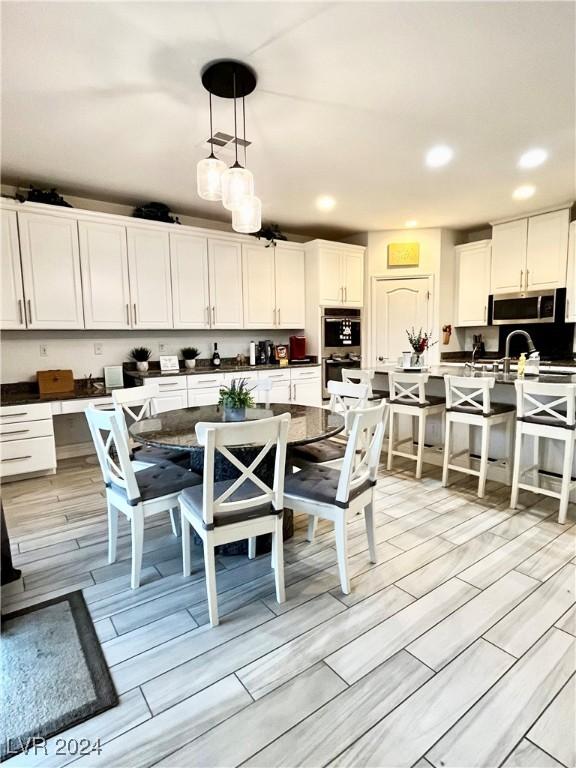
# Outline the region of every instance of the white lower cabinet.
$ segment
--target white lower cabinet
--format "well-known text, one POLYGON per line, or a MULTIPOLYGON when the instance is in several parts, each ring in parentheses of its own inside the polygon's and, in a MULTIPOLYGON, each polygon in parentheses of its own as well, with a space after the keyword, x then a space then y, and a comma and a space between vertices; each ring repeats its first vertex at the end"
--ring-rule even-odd
POLYGON ((2 477, 7 477, 36 472, 54 470, 56 466, 56 456, 52 417, 51 404, 35 404, 23 406, 9 406, 0 408, 0 464, 2 477))
POLYGON ((291 369, 291 401, 296 404, 309 406, 322 407, 321 370, 319 366, 297 370, 291 369))
POLYGON ((153 380, 158 387, 158 395, 155 399, 155 405, 156 409, 159 413, 188 407, 187 376, 163 376, 153 380))
POLYGON ((220 389, 225 383, 226 378, 232 374, 213 373, 192 375, 187 377, 188 395, 188 407, 195 407, 205 405, 213 405, 218 403, 220 389))

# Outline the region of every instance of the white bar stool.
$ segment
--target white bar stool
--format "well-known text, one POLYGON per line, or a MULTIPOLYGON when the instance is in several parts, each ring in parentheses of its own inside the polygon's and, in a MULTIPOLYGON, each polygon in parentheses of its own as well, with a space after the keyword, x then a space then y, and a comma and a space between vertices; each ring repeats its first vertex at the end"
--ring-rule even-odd
MULTIPOLYGON (((490 391, 495 385, 495 377, 477 378, 445 375, 446 409, 444 453, 442 486, 447 487, 449 470, 452 470, 479 477, 477 494, 480 498, 484 497, 488 466, 490 439, 490 429, 497 424, 505 425, 510 458, 513 452, 514 405, 491 403, 490 391), (455 454, 451 449, 452 440, 451 427, 457 423, 468 425, 469 429, 474 426, 479 427, 481 431, 480 469, 471 468, 470 439, 468 448, 455 454), (453 459, 463 455, 468 455, 468 467, 451 463, 453 459)), ((511 460, 509 463, 511 480, 511 460)))
POLYGON ((516 436, 511 501, 511 508, 517 508, 518 496, 520 489, 560 499, 558 523, 565 524, 570 491, 576 487, 576 480, 571 479, 576 440, 576 384, 553 384, 515 380, 517 404, 517 413, 516 436), (540 487, 538 481, 540 438, 562 441, 564 445, 563 467, 560 492, 540 487), (533 437, 535 464, 528 467, 521 467, 521 455, 523 440, 526 435, 533 437), (521 482, 522 476, 531 470, 535 479, 533 485, 521 482))
POLYGON ((445 407, 445 402, 443 398, 426 396, 425 387, 430 375, 426 373, 416 374, 391 372, 388 374, 390 389, 389 412, 389 441, 387 469, 392 470, 393 456, 399 456, 416 461, 416 478, 421 479, 427 418, 431 415, 442 413, 445 407), (415 421, 418 420, 418 438, 416 454, 399 451, 397 447, 408 440, 413 444, 414 436, 395 442, 395 415, 410 415, 413 420, 413 434, 415 421))

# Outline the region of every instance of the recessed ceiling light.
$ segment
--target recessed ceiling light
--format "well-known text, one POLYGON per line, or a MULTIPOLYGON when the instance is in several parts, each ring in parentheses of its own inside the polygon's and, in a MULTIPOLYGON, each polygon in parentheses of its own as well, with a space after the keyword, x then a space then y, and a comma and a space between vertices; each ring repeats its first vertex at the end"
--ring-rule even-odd
POLYGON ((531 169, 541 165, 548 159, 548 152, 541 148, 534 148, 523 153, 520 157, 518 163, 518 167, 522 169, 531 169))
POLYGON ((407 220, 405 223, 405 227, 412 228, 416 227, 418 223, 417 220, 412 220, 414 219, 410 220, 407 220))
POLYGON ((533 196, 535 192, 535 187, 532 185, 522 185, 514 190, 512 197, 517 200, 524 200, 529 198, 533 196))
POLYGON ((328 195, 321 195, 316 200, 316 207, 320 210, 324 211, 328 211, 332 210, 335 206, 336 202, 334 198, 328 195))
POLYGON ((425 160, 427 166, 431 168, 436 168, 441 167, 449 163, 452 159, 454 155, 454 151, 451 147, 444 145, 438 145, 433 147, 426 153, 425 160))

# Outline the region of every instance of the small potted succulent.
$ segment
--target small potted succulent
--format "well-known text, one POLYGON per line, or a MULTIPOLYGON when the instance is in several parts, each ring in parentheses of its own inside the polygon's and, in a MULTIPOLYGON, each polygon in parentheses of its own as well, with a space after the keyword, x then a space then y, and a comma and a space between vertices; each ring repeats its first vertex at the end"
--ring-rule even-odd
POLYGON ((196 364, 196 359, 199 355, 199 350, 194 347, 185 347, 181 349, 181 353, 186 368, 191 369, 195 368, 196 364))
POLYGON ((219 392, 220 395, 218 405, 223 406, 225 419, 229 421, 241 421, 245 419, 245 413, 247 408, 251 408, 255 406, 255 402, 250 389, 248 388, 246 379, 233 380, 230 386, 221 388, 219 392))
POLYGON ((151 350, 145 347, 134 347, 130 352, 130 358, 136 362, 136 366, 138 371, 143 372, 147 371, 149 366, 148 362, 152 354, 151 350))

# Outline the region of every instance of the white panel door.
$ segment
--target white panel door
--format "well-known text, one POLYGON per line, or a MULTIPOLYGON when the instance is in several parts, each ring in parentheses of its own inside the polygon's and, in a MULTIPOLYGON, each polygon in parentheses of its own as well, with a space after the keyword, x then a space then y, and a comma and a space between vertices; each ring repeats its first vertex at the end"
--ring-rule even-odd
POLYGON ((458 326, 480 326, 487 325, 488 319, 488 300, 490 292, 491 252, 491 246, 489 240, 456 247, 457 271, 458 276, 456 288, 456 314, 458 326))
POLYGON ((496 225, 492 228, 492 266, 491 285, 493 294, 516 292, 525 290, 526 266, 526 257, 528 222, 527 218, 496 225))
POLYGON ((374 338, 374 363, 377 364, 386 358, 394 363, 403 352, 411 350, 406 331, 413 327, 417 333, 421 327, 424 333, 430 329, 429 307, 430 303, 429 297, 430 281, 427 277, 408 279, 376 279, 373 298, 374 338))
POLYGON ((26 321, 24 311, 24 299, 18 235, 17 217, 14 211, 2 210, 2 246, 0 255, 1 285, 0 328, 5 329, 21 329, 26 327, 26 321))
POLYGON ((170 248, 173 312, 174 328, 210 328, 210 306, 207 239, 201 236, 179 233, 170 233, 170 248))
POLYGON ((355 251, 347 252, 342 255, 342 264, 344 280, 344 302, 346 306, 362 307, 363 303, 363 296, 364 284, 363 280, 364 270, 364 258, 363 253, 355 251))
POLYGON ((29 328, 46 329, 84 329, 77 221, 71 217, 23 212, 18 214, 24 287, 29 328))
POLYGON ((279 243, 275 249, 269 248, 275 252, 276 311, 276 325, 281 328, 300 329, 305 327, 305 250, 285 249, 279 243))
POLYGON ((208 242, 211 307, 211 328, 243 328, 242 266, 241 244, 229 241, 210 238, 208 242))
POLYGON ((132 319, 133 328, 173 328, 172 310, 169 235, 164 231, 128 226, 127 233, 132 319))
POLYGON ((527 273, 527 284, 528 290, 535 290, 561 287, 565 286, 567 262, 569 222, 569 210, 565 209, 528 218, 527 273))
POLYGON ((267 248, 260 244, 243 244, 242 250, 243 297, 244 328, 273 328, 276 322, 274 247, 267 248))
POLYGON ((78 221, 83 297, 86 328, 99 329, 125 329, 131 327, 130 316, 130 295, 126 238, 126 230, 123 225, 95 222, 78 221))
POLYGON ((567 322, 576 322, 576 221, 570 224, 568 257, 567 278, 567 287, 566 314, 565 318, 567 322))
POLYGON ((343 304, 343 282, 342 255, 340 250, 333 250, 328 247, 322 247, 318 253, 319 263, 320 297, 320 304, 330 306, 337 306, 343 304))

